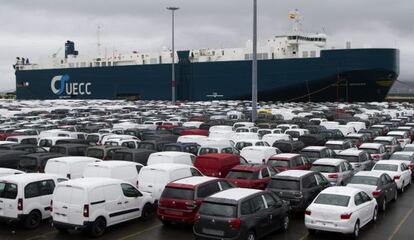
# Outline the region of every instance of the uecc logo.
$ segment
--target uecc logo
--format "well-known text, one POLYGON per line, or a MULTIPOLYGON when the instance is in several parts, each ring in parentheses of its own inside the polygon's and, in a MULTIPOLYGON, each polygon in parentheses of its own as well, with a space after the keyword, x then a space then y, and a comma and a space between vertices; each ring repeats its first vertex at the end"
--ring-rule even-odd
POLYGON ((61 75, 53 77, 51 81, 51 86, 50 86, 53 93, 57 95, 90 95, 91 93, 90 89, 91 83, 79 83, 75 82, 71 83, 69 82, 70 78, 69 75, 65 74, 66 75, 61 75), (55 87, 59 81, 59 88, 55 87))

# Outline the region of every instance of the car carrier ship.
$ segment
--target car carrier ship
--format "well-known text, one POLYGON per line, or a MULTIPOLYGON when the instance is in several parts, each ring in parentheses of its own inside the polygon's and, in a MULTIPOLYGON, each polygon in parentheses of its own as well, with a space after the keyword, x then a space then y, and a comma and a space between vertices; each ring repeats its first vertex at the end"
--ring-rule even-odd
MULTIPOLYGON (((128 98, 144 100, 171 100, 171 86, 175 84, 177 100, 187 101, 218 100, 251 100, 252 54, 252 45, 249 41, 244 48, 206 49, 176 51, 175 81, 171 81, 172 52, 168 48, 156 53, 149 53, 134 51, 128 54, 119 54, 115 52, 91 58, 81 56, 75 49, 75 42, 66 41, 64 58, 58 59, 56 53, 48 63, 32 63, 27 59, 18 57, 15 66, 17 99, 57 99, 61 98, 78 99, 121 99, 128 98)), ((294 14, 296 28, 289 34, 275 36, 268 40, 266 46, 258 46, 258 98, 262 101, 293 101, 297 102, 310 101, 320 102, 329 101, 346 101, 350 102, 369 101, 383 101, 399 74, 399 50, 390 48, 374 48, 352 49, 349 42, 344 49, 328 48, 326 34, 306 34, 297 29, 298 19, 294 14)))

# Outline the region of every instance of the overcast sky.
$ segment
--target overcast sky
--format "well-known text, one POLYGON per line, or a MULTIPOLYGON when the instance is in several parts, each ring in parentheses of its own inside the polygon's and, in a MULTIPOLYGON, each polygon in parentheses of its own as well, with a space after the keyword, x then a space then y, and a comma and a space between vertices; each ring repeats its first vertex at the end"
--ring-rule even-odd
MULTIPOLYGON (((95 0, 0 0, 0 91, 15 89, 15 78, 12 66, 16 56, 29 57, 32 63, 46 59, 59 50, 67 39, 75 41, 80 54, 92 56, 97 54, 97 26, 102 25, 101 36, 102 52, 112 53, 114 49, 120 52, 128 53, 134 50, 145 51, 159 51, 164 47, 170 47, 171 35, 171 15, 164 7, 169 6, 177 6, 181 7, 176 16, 176 48, 187 49, 229 47, 243 47, 251 37, 252 27, 252 0, 95 0)), ((413 21, 414 7, 413 0, 258 0, 259 8, 259 43, 263 42, 275 35, 286 33, 293 27, 288 18, 288 11, 299 8, 303 18, 303 30, 311 32, 325 32, 329 37, 327 44, 338 47, 344 47, 347 40, 352 40, 352 47, 398 47, 401 51, 401 71, 400 80, 414 80, 414 28, 413 21)), ((63 48, 59 55, 63 56, 63 48)))

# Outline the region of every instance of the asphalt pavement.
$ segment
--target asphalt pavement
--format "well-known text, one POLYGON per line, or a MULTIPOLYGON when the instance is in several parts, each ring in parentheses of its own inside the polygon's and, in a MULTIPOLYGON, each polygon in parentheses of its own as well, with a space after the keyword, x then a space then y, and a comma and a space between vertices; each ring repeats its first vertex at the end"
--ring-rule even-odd
MULTIPOLYGON (((400 194, 397 202, 389 204, 386 213, 379 213, 379 220, 375 223, 370 223, 361 230, 360 236, 359 240, 410 240, 414 239, 414 186, 408 189, 404 194, 400 194)), ((194 239, 191 227, 187 226, 175 226, 165 227, 155 216, 150 220, 144 222, 140 220, 135 220, 108 228, 105 234, 100 240, 187 240, 194 239)), ((82 233, 72 231, 64 234, 57 232, 48 221, 44 221, 38 229, 34 230, 27 230, 18 225, 12 226, 5 224, 0 224, 0 240, 75 240, 92 239, 82 233)), ((289 231, 285 233, 277 232, 265 238, 265 240, 333 240, 350 239, 346 236, 338 234, 326 233, 320 233, 314 236, 309 236, 305 227, 302 215, 297 215, 292 217, 289 231)))

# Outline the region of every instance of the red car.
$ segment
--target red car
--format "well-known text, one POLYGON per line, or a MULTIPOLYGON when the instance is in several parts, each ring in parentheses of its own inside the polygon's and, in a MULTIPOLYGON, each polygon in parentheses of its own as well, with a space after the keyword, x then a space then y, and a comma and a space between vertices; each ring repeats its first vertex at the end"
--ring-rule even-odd
POLYGON ((194 166, 205 175, 215 177, 220 177, 224 178, 233 167, 238 165, 244 163, 242 159, 239 155, 220 153, 215 153, 213 154, 208 154, 197 156, 195 161, 194 166))
POLYGON ((233 185, 224 179, 200 176, 181 179, 167 184, 158 202, 157 215, 162 222, 166 225, 174 222, 192 224, 194 223, 194 218, 204 198, 216 193, 233 187, 233 185))
POLYGON ((240 165, 233 167, 227 175, 226 179, 239 187, 246 188, 260 189, 263 190, 267 187, 267 184, 271 181, 271 177, 277 174, 277 173, 273 168, 266 165, 252 165, 240 165))
POLYGON ((10 129, 0 129, 0 141, 5 141, 6 138, 17 135, 18 134, 13 133, 15 132, 13 131, 18 129, 14 129, 8 128, 10 129))
POLYGON ((282 154, 278 154, 273 156, 269 159, 267 164, 275 169, 279 171, 294 170, 309 170, 311 166, 310 162, 306 157, 299 154, 284 153, 282 154))
POLYGON ((207 136, 209 135, 209 131, 208 130, 196 129, 186 129, 188 130, 184 130, 180 131, 180 135, 182 136, 189 135, 196 135, 207 136))

